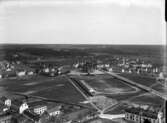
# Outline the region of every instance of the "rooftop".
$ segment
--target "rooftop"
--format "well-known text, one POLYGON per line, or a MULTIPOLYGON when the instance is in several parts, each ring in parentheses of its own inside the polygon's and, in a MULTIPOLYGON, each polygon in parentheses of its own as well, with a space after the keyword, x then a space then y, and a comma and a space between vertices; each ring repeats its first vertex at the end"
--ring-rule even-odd
POLYGON ((40 107, 43 106, 47 106, 47 102, 43 101, 35 101, 33 102, 29 102, 28 104, 30 108, 40 107))
POLYGON ((8 99, 4 96, 3 96, 0 98, 0 102, 3 101, 1 102, 6 102, 4 101, 8 99))
POLYGON ((155 119, 157 119, 157 112, 153 112, 148 110, 146 110, 139 108, 129 108, 124 110, 126 111, 124 112, 133 113, 134 114, 143 116, 155 119))
POLYGON ((62 106, 55 106, 55 107, 48 109, 47 112, 50 113, 55 111, 59 111, 61 107, 62 106))
POLYGON ((30 110, 26 110, 22 113, 30 119, 34 121, 39 121, 40 118, 39 115, 38 115, 34 113, 29 111, 30 110))

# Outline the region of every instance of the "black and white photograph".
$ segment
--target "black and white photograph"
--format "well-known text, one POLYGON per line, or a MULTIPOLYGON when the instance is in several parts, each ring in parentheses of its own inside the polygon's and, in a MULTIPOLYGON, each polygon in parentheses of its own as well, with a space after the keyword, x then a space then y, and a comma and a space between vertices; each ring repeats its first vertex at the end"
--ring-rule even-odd
POLYGON ((0 0, 0 123, 166 123, 167 87, 167 47, 166 43, 167 37, 167 26, 165 20, 165 0, 0 0))

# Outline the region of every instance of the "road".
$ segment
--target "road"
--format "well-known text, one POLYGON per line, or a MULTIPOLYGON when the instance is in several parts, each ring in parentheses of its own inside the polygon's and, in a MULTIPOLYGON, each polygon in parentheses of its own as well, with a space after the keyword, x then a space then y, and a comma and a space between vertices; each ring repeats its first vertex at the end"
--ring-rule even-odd
POLYGON ((126 78, 112 72, 108 72, 102 71, 113 76, 113 77, 117 77, 116 78, 128 83, 137 87, 151 93, 160 97, 164 99, 165 100, 167 100, 167 95, 163 93, 161 93, 155 90, 150 87, 148 87, 144 85, 140 84, 126 78))

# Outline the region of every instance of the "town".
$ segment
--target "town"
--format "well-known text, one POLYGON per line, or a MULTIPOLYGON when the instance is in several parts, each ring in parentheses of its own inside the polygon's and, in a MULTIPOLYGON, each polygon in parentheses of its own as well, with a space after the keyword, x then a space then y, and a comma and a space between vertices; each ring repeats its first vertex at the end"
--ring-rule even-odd
POLYGON ((15 48, 11 49, 6 46, 6 54, 0 62, 0 123, 76 123, 111 122, 123 122, 127 123, 131 122, 138 123, 164 123, 164 105, 163 103, 167 98, 165 94, 166 90, 164 90, 167 83, 167 78, 163 71, 163 67, 162 64, 157 64, 150 60, 146 60, 141 56, 137 57, 125 55, 108 55, 106 58, 106 54, 94 55, 93 52, 84 52, 83 50, 75 49, 69 49, 53 50, 45 48, 36 48, 36 46, 29 48, 23 46, 22 48, 15 48), (70 90, 69 92, 65 93, 66 90, 70 90), (157 103, 157 98, 159 102, 157 103))

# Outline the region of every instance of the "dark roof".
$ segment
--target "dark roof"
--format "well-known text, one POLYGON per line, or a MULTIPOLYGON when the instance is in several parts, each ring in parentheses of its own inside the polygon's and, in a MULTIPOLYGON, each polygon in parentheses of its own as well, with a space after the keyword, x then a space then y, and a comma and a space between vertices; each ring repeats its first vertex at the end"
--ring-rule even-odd
POLYGON ((138 108, 129 108, 125 109, 125 112, 131 113, 139 115, 140 111, 140 109, 138 108))
POLYGON ((30 108, 33 108, 43 106, 47 106, 47 102, 43 101, 35 101, 33 102, 29 102, 28 104, 30 108))
POLYGON ((146 112, 142 112, 142 116, 149 117, 150 118, 157 119, 157 113, 152 112, 148 111, 144 111, 146 112))
POLYGON ((13 99, 12 104, 16 106, 21 106, 23 102, 22 100, 14 100, 13 99))
POLYGON ((22 100, 14 99, 16 100, 12 100, 12 105, 11 106, 16 109, 20 109, 19 108, 23 103, 23 101, 22 100))
POLYGON ((0 115, 0 119, 5 118, 11 118, 13 116, 11 114, 5 113, 0 115))
POLYGON ((4 101, 8 99, 4 96, 3 95, 0 99, 0 101, 4 102, 6 102, 4 101))
POLYGON ((60 111, 61 106, 55 106, 55 107, 48 109, 47 112, 49 113, 57 111, 60 111))
POLYGON ((40 116, 28 110, 25 110, 23 113, 25 116, 34 121, 39 121, 40 117, 40 116))
POLYGON ((146 117, 153 118, 153 119, 157 119, 157 112, 153 112, 148 110, 146 110, 139 108, 127 108, 129 109, 125 109, 125 113, 126 112, 134 114, 139 115, 146 117))

